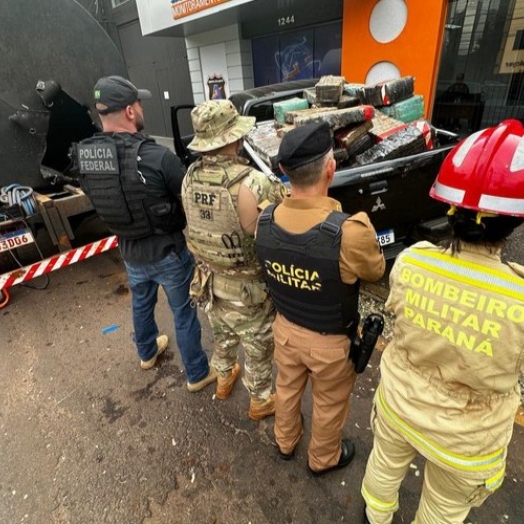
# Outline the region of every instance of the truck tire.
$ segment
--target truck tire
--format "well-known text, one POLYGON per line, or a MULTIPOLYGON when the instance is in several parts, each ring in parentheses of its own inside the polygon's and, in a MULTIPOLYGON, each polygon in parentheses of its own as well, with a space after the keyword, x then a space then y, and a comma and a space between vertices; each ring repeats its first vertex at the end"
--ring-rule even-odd
POLYGON ((0 291, 0 309, 4 308, 8 304, 10 297, 10 296, 7 290, 5 289, 1 290, 0 291))

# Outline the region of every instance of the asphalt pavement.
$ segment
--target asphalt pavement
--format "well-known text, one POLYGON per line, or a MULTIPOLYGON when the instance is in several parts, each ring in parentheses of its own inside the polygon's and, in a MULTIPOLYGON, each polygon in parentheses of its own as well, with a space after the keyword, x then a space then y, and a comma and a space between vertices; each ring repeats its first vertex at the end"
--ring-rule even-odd
MULTIPOLYGON (((228 401, 215 400, 213 385, 195 395, 185 390, 185 376, 176 347, 173 323, 164 295, 160 293, 157 318, 161 331, 170 337, 169 349, 152 371, 141 370, 133 347, 129 289, 117 249, 51 273, 47 288, 39 290, 23 286, 12 287, 10 304, 0 311, 0 399, 0 523, 65 524, 296 524, 361 523, 363 508, 359 487, 372 442, 369 420, 371 402, 378 380, 379 352, 374 355, 371 368, 358 378, 345 435, 355 440, 358 455, 349 467, 317 479, 307 471, 306 451, 311 419, 310 391, 304 400, 305 433, 294 460, 286 462, 278 458, 273 440, 272 419, 256 423, 247 418, 248 393, 239 381, 228 401)), ((510 447, 506 477, 503 487, 480 508, 472 511, 468 522, 475 524, 524 523, 524 428, 517 424, 510 447)), ((400 493, 400 506, 393 523, 410 523, 415 513, 423 474, 423 461, 417 460, 412 466, 400 493)), ((206 318, 201 314, 204 344, 211 355, 212 342, 206 318)), ((44 287, 42 278, 29 283, 44 287)))

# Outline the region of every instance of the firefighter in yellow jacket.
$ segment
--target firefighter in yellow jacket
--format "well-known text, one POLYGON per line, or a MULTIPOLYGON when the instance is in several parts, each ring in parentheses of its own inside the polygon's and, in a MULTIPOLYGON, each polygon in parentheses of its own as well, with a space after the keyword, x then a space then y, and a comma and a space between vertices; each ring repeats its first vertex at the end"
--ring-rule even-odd
POLYGON ((226 100, 215 100, 202 103, 193 109, 191 115, 195 136, 188 148, 203 154, 201 158, 191 165, 183 181, 182 196, 188 224, 187 233, 190 248, 198 261, 190 292, 195 301, 204 307, 212 327, 215 348, 211 363, 217 374, 216 398, 227 399, 240 373, 240 366, 237 361, 239 344, 244 345, 245 359, 243 382, 250 394, 249 418, 259 420, 273 414, 275 410, 272 379, 273 339, 271 327, 274 316, 274 308, 267 291, 265 280, 255 252, 254 233, 261 206, 282 200, 287 190, 277 177, 259 172, 248 165, 248 161, 239 155, 243 137, 254 127, 255 118, 240 116, 231 102, 226 100))
POLYGON ((398 507, 398 491, 411 463, 419 452, 426 459, 423 489, 414 524, 462 524, 472 507, 479 507, 503 482, 507 452, 520 399, 518 377, 524 370, 524 266, 501 262, 501 248, 512 231, 524 221, 524 128, 517 120, 506 120, 497 126, 477 132, 458 144, 445 160, 430 193, 433 198, 450 204, 449 218, 452 234, 445 248, 426 242, 418 243, 401 253, 390 274, 390 292, 386 307, 396 315, 393 339, 384 352, 381 362, 381 381, 375 396, 371 422, 375 437, 362 485, 362 494, 366 504, 365 523, 390 524, 398 507))

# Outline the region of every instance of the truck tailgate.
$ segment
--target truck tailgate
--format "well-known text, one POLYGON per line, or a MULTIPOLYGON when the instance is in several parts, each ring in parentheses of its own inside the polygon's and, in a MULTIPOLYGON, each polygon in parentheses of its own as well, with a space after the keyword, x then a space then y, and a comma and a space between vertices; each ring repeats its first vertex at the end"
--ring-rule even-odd
POLYGON ((429 191, 443 160, 453 146, 445 147, 410 156, 360 167, 343 169, 336 172, 334 181, 330 189, 330 196, 340 201, 344 210, 351 214, 364 210, 369 216, 376 230, 380 231, 394 229, 396 241, 401 241, 412 234, 417 225, 426 221, 445 216, 447 206, 429 197, 429 191))

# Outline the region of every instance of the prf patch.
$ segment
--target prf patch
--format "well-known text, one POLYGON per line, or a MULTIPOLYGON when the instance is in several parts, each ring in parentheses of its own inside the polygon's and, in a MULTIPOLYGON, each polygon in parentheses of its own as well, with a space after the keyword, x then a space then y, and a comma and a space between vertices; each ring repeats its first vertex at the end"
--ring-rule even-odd
POLYGON ((213 220, 213 210, 220 210, 221 204, 220 199, 220 195, 214 192, 210 192, 205 190, 195 189, 193 192, 193 202, 199 209, 200 218, 206 220, 213 220))

